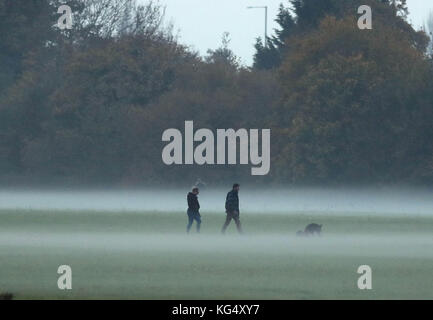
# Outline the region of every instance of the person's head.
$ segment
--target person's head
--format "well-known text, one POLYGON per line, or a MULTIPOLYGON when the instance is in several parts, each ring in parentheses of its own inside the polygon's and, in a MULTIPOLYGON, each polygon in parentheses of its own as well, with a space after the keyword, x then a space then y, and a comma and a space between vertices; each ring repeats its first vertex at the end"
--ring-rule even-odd
POLYGON ((192 189, 192 193, 196 195, 200 194, 199 193, 199 188, 197 187, 193 187, 192 189))
POLYGON ((233 185, 233 190, 239 191, 240 187, 240 185, 236 183, 233 185))

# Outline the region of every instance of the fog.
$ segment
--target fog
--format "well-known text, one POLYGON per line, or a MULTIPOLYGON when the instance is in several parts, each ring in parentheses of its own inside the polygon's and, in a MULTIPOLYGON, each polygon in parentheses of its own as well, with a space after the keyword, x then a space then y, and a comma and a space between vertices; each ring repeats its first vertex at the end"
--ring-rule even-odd
MULTIPOLYGON (((242 187, 240 193, 241 212, 256 213, 271 213, 286 214, 304 212, 343 214, 366 212, 379 215, 433 215, 433 191, 426 189, 379 188, 371 189, 363 188, 331 189, 309 188, 278 188, 270 189, 265 187, 261 190, 242 187)), ((102 190, 16 190, 6 189, 0 190, 0 209, 67 210, 124 211, 182 211, 186 209, 186 196, 188 189, 180 189, 102 190)), ((204 188, 199 195, 202 211, 211 212, 224 212, 225 194, 230 190, 219 189, 208 189, 204 188)))
POLYGON ((240 197, 243 234, 238 235, 233 222, 224 236, 219 233, 225 218, 224 205, 227 189, 202 188, 200 196, 202 218, 201 233, 197 234, 194 224, 190 234, 186 234, 186 189, 98 190, 0 190, 0 216, 1 286, 21 298, 44 298, 48 297, 86 299, 120 298, 157 299, 219 299, 223 298, 244 299, 294 299, 332 299, 365 298, 366 293, 356 288, 359 265, 369 265, 374 271, 374 291, 369 292, 368 298, 421 299, 431 298, 431 274, 433 259, 433 197, 428 189, 366 188, 327 189, 315 188, 283 188, 253 189, 246 185, 241 186, 240 197), (64 264, 73 267, 74 297, 56 287, 58 265, 64 264), (296 236, 296 232, 312 222, 324 224, 321 236, 296 236))
POLYGON ((408 258, 412 257, 433 258, 433 238, 426 234, 395 234, 371 235, 355 234, 349 235, 328 234, 322 237, 298 237, 279 234, 246 235, 242 237, 230 235, 223 237, 219 235, 192 235, 188 236, 179 234, 150 234, 146 235, 135 233, 99 233, 95 234, 83 233, 51 233, 9 232, 0 232, 0 242, 4 247, 17 248, 21 247, 48 250, 57 248, 83 250, 88 251, 117 253, 126 252, 141 252, 145 253, 154 252, 213 253, 266 254, 271 255, 282 254, 322 255, 385 257, 393 257, 408 258))

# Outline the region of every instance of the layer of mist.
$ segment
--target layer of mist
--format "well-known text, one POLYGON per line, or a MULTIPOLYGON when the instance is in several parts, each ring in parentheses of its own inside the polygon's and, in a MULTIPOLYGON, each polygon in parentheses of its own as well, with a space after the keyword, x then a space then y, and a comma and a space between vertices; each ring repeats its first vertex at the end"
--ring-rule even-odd
MULTIPOLYGON (((432 190, 424 189, 398 189, 394 188, 372 189, 335 189, 301 188, 295 189, 285 188, 257 190, 259 189, 241 188, 240 195, 241 211, 251 213, 271 213, 289 214, 293 212, 309 212, 343 214, 366 212, 370 214, 387 215, 433 215, 433 201, 432 190)), ((186 207, 186 199, 187 189, 156 189, 126 190, 117 190, 0 190, 0 209, 65 210, 127 211, 184 211, 186 207)), ((225 197, 228 190, 204 188, 199 196, 202 209, 208 212, 224 212, 225 197)))
POLYGON ((111 254, 126 252, 182 252, 210 254, 220 253, 259 254, 296 254, 309 255, 368 256, 384 256, 405 258, 414 257, 433 258, 433 238, 427 234, 421 234, 365 235, 361 234, 343 235, 329 234, 319 237, 298 237, 279 234, 246 235, 240 236, 228 235, 223 237, 219 235, 199 235, 163 234, 115 233, 100 233, 96 234, 84 233, 64 233, 2 232, 0 236, 0 245, 11 248, 21 248, 50 249, 94 250, 98 252, 105 251, 111 254))

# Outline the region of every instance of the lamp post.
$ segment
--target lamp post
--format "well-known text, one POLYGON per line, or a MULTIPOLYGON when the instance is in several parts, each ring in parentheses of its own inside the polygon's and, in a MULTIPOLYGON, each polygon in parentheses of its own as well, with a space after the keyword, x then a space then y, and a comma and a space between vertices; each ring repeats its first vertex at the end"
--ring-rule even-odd
POLYGON ((268 22, 267 24, 268 16, 268 6, 250 6, 246 8, 249 9, 265 9, 265 33, 264 44, 266 48, 267 46, 267 34, 268 22))

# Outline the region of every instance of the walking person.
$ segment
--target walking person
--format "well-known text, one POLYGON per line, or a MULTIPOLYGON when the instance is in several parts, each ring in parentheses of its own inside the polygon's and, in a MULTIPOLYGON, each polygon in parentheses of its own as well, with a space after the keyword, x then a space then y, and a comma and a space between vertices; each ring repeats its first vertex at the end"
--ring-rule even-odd
POLYGON ((188 193, 187 198, 188 208, 187 212, 188 218, 187 233, 189 233, 195 219, 196 225, 197 233, 201 232, 200 231, 201 223, 201 216, 199 212, 200 206, 198 199, 199 189, 198 187, 193 187, 192 191, 188 193))
POLYGON ((241 235, 242 229, 240 220, 239 215, 240 215, 239 208, 239 199, 238 194, 240 187, 238 183, 234 184, 232 190, 227 194, 225 206, 226 212, 226 220, 222 228, 222 233, 225 234, 226 230, 232 219, 234 220, 238 231, 241 235))

